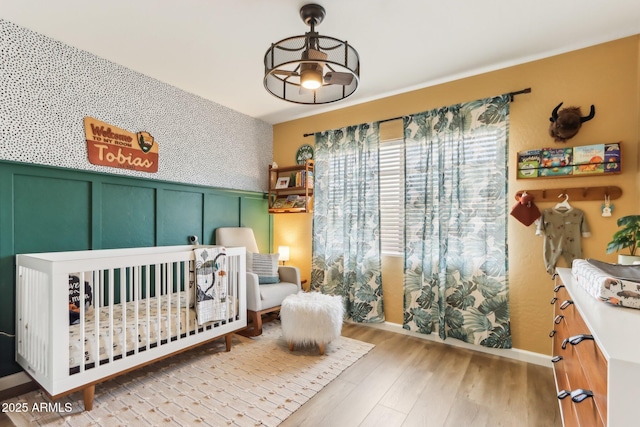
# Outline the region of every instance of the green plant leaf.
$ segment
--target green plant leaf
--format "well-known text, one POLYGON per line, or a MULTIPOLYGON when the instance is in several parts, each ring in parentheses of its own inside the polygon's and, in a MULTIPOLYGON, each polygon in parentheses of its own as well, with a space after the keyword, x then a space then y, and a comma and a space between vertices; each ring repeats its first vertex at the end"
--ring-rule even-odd
POLYGON ((628 247, 630 255, 635 255, 637 247, 640 247, 640 215, 630 215, 622 217, 617 220, 617 225, 621 228, 613 234, 612 241, 608 243, 606 252, 608 253, 617 252, 628 247))

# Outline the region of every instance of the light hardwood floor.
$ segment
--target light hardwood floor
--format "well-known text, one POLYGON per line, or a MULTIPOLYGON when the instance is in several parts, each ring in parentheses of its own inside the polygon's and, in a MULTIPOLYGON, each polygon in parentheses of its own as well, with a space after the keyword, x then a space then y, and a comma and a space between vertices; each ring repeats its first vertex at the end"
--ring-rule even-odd
POLYGON ((552 369, 457 347, 360 325, 344 324, 343 335, 377 345, 372 351, 353 365, 282 423, 281 427, 305 426, 340 427, 379 427, 507 426, 511 427, 530 426, 553 427, 562 425, 556 394, 552 369))
MULTIPOLYGON (((530 426, 553 427, 562 425, 559 412, 552 370, 548 368, 374 328, 364 325, 344 324, 342 335, 375 344, 372 350, 327 386, 279 426, 284 427, 425 427, 429 426, 440 427, 497 426, 520 427, 530 426)), ((0 427, 13 426, 5 414, 0 414, 0 427)))

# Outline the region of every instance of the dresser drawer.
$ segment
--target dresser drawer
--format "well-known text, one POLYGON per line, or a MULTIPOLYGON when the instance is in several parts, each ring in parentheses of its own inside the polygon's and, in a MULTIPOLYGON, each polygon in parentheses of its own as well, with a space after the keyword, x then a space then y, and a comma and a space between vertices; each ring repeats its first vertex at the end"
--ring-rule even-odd
MULTIPOLYGON (((594 397, 587 397, 580 402, 574 402, 571 396, 564 398, 562 402, 567 401, 571 406, 578 419, 580 426, 604 426, 606 418, 603 417, 596 402, 595 397, 598 393, 592 386, 586 374, 587 367, 582 364, 578 355, 580 351, 579 347, 567 346, 564 350, 565 357, 564 360, 569 385, 565 390, 570 392, 582 389, 590 391, 594 393, 594 397)), ((580 346, 584 345, 587 342, 582 342, 580 346)))
MULTIPOLYGON (((602 417, 602 422, 606 424, 607 416, 607 381, 608 363, 601 351, 595 340, 586 340, 573 347, 578 358, 590 389, 594 394, 594 400, 602 417)), ((589 330, 577 309, 572 320, 576 325, 577 330, 585 331, 589 330)))
POLYGON ((566 289, 559 278, 556 281, 556 290, 554 294, 554 316, 553 355, 563 357, 554 364, 554 369, 558 391, 566 390, 570 392, 582 389, 593 393, 593 397, 586 397, 580 402, 574 402, 571 396, 567 396, 559 402, 562 412, 565 427, 574 425, 587 426, 606 426, 607 414, 607 362, 594 340, 590 339, 590 332, 566 289))

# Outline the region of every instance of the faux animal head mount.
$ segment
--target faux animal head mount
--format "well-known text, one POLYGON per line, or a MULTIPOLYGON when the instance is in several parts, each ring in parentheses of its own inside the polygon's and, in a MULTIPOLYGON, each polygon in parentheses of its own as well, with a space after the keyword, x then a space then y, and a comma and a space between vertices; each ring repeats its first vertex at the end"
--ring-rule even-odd
POLYGON ((589 115, 583 117, 579 107, 567 107, 559 111, 559 110, 563 103, 561 102, 552 112, 550 119, 551 123, 549 127, 549 132, 556 142, 565 142, 577 134, 582 124, 583 123, 595 117, 595 108, 593 104, 591 106, 589 115))

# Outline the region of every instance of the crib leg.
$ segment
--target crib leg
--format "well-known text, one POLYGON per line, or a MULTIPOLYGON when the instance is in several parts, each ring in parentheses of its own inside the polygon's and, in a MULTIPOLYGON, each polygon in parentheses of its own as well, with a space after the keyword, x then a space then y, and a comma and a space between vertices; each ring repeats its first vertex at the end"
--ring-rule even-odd
POLYGON ((232 343, 232 335, 234 334, 226 334, 225 337, 226 350, 227 352, 231 351, 232 343))
POLYGON ((94 396, 95 394, 95 384, 93 384, 83 389, 83 393, 84 407, 86 411, 91 411, 93 407, 94 396))

